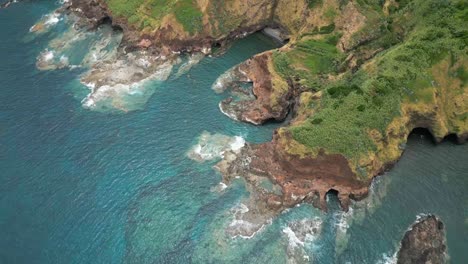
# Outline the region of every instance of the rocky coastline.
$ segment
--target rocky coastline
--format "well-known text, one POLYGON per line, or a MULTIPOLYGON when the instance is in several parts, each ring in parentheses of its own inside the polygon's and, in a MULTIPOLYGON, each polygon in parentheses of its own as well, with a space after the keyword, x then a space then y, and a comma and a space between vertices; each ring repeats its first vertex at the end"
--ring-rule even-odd
MULTIPOLYGON (((418 34, 424 34, 428 22, 405 21, 406 17, 418 12, 411 6, 406 7, 392 1, 385 1, 385 5, 377 7, 362 5, 354 2, 326 1, 321 5, 311 6, 304 0, 294 2, 254 0, 252 4, 237 0, 236 5, 219 6, 209 1, 197 1, 197 10, 201 23, 199 28, 192 28, 181 18, 177 19, 177 9, 155 18, 143 14, 137 18, 126 17, 119 9, 103 0, 67 1, 60 11, 78 16, 76 27, 92 30, 104 23, 111 23, 114 28, 123 32, 117 58, 95 64, 83 80, 93 90, 87 101, 91 106, 95 96, 114 87, 142 81, 175 63, 180 53, 210 53, 213 48, 225 45, 234 39, 271 26, 281 29, 282 34, 275 37, 291 41, 279 49, 259 54, 234 68, 230 77, 217 86, 221 90, 240 90, 239 84, 252 84, 252 95, 246 100, 235 100, 231 97, 220 103, 220 109, 231 118, 259 126, 269 121, 283 121, 290 112, 292 119, 287 126, 276 131, 271 142, 256 145, 248 144, 238 153, 228 153, 217 166, 226 184, 236 176, 243 176, 252 192, 252 202, 265 220, 286 209, 303 202, 309 202, 326 211, 326 193, 337 192, 343 210, 348 210, 351 200, 359 200, 366 196, 372 179, 391 167, 401 157, 408 136, 414 128, 427 128, 439 143, 447 135, 456 135, 460 143, 465 142, 468 137, 467 105, 468 91, 463 75, 466 64, 465 54, 443 57, 435 62, 427 62, 423 69, 398 69, 405 61, 412 61, 406 50, 404 39, 409 38, 419 23, 423 33, 417 32, 408 46, 419 44, 418 34), (270 192, 258 187, 258 182, 266 178, 279 188, 281 192, 270 192), (216 12, 224 13, 232 24, 216 16, 216 12), (418 76, 418 72, 428 72, 427 76, 418 76), (145 20, 154 27, 145 26, 145 20), (140 24, 130 22, 139 19, 140 24)), ((458 40, 455 33, 446 37, 457 48, 458 40)), ((434 7, 425 4, 425 11, 434 7)))

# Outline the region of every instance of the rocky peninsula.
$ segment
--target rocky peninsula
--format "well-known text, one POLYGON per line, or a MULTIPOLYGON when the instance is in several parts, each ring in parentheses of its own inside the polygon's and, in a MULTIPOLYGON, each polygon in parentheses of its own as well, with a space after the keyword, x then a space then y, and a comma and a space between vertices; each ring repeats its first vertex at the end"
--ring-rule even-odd
MULTIPOLYGON (((326 210, 326 193, 337 192, 343 209, 347 210, 352 200, 359 200, 367 195, 369 185, 373 178, 391 167, 402 155, 408 135, 416 128, 428 129, 437 143, 449 135, 455 135, 461 144, 468 138, 468 109, 467 10, 465 1, 409 0, 364 1, 338 0, 255 0, 251 1, 173 0, 158 1, 148 0, 129 1, 115 0, 72 0, 65 3, 64 10, 81 18, 75 25, 92 29, 103 23, 109 23, 124 34, 119 49, 121 57, 136 51, 157 59, 152 60, 149 69, 155 69, 177 54, 199 52, 207 54, 214 48, 224 47, 232 40, 266 28, 275 29, 275 36, 287 42, 283 47, 257 55, 232 69, 233 75, 226 81, 214 84, 223 91, 235 89, 240 83, 252 84, 253 97, 239 101, 228 99, 220 103, 221 110, 234 119, 258 125, 271 121, 283 121, 289 115, 292 119, 286 125, 275 132, 272 141, 264 144, 249 144, 240 151, 227 153, 217 167, 223 174, 225 183, 237 176, 244 177, 251 190, 259 211, 271 215, 307 200, 326 210), (259 186, 258 179, 267 179, 279 188, 280 192, 272 192, 259 186)), ((97 70, 87 78, 91 83, 95 75, 99 81, 115 68, 110 64, 108 73, 97 70)), ((139 73, 132 81, 145 78, 145 74, 139 73)))

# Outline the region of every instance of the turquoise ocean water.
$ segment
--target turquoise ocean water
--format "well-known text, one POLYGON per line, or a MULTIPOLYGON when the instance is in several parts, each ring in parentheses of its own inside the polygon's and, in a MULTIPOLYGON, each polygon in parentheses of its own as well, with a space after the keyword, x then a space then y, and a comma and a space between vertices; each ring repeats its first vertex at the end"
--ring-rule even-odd
POLYGON ((0 263, 284 263, 289 262, 336 263, 389 263, 405 231, 420 213, 436 213, 446 223, 450 263, 467 263, 468 253, 468 145, 459 146, 447 141, 435 147, 427 137, 415 134, 410 136, 406 152, 392 171, 376 180, 369 198, 356 204, 348 214, 337 210, 336 198, 330 197, 330 212, 326 214, 306 205, 291 209, 275 219, 251 239, 229 237, 224 230, 232 221, 233 209, 249 196, 240 179, 221 193, 215 190, 222 178, 212 168, 214 162, 199 163, 188 158, 186 154, 204 131, 232 136, 241 136, 250 142, 264 142, 271 139, 272 132, 280 123, 257 127, 232 121, 219 111, 218 104, 227 94, 215 94, 210 85, 225 71, 255 54, 275 47, 274 43, 263 35, 257 34, 238 41, 222 56, 204 59, 180 77, 171 76, 167 81, 150 83, 152 95, 140 110, 125 113, 92 111, 83 108, 80 102, 88 90, 77 82, 82 70, 37 71, 35 58, 47 45, 52 33, 30 38, 29 28, 45 14, 58 6, 52 1, 17 3, 0 13, 0 263), (305 219, 318 219, 322 231, 299 244, 286 227, 305 219))

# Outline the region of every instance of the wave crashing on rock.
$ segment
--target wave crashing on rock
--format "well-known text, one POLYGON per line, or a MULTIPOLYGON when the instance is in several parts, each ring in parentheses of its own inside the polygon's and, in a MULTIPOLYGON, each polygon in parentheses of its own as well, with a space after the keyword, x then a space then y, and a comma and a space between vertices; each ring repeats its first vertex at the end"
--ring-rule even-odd
MULTIPOLYGON (((182 61, 176 56, 167 56, 156 54, 141 50, 126 52, 124 47, 120 47, 122 43, 123 35, 122 31, 114 28, 111 24, 105 23, 91 29, 75 25, 82 20, 73 13, 65 15, 62 7, 50 14, 45 16, 30 30, 34 37, 49 32, 47 36, 51 38, 47 47, 37 56, 36 67, 40 70, 74 69, 79 68, 86 70, 80 77, 80 83, 91 91, 82 101, 82 106, 87 109, 101 111, 111 111, 115 110, 126 112, 142 109, 153 93, 160 82, 167 80, 172 72, 173 66, 182 61), (52 31, 53 26, 56 26, 56 30, 52 31)), ((187 62, 179 68, 179 76, 201 60, 204 56, 194 55, 189 58, 187 62)))
POLYGON ((205 130, 200 136, 197 144, 190 149, 187 155, 190 159, 200 162, 210 161, 222 159, 227 151, 231 151, 235 153, 239 153, 241 149, 245 146, 245 141, 242 137, 238 136, 232 137, 217 133, 211 134, 205 130))
POLYGON ((304 247, 309 245, 318 238, 321 234, 323 227, 323 220, 319 217, 315 217, 311 219, 304 219, 290 222, 284 227, 282 231, 287 239, 288 243, 287 248, 287 252, 289 259, 290 263, 301 263, 305 261, 310 262, 312 257, 308 255, 304 249, 304 247))

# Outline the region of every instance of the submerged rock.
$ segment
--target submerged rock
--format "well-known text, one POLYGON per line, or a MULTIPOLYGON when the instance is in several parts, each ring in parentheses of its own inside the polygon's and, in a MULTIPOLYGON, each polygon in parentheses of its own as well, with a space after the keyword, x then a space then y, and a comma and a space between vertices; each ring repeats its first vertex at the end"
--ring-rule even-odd
POLYGON ((49 30, 58 23, 60 22, 62 14, 61 14, 60 10, 56 10, 50 14, 45 15, 35 24, 30 28, 30 32, 37 34, 41 34, 46 32, 49 30))
POLYGON ((424 216, 417 220, 405 234, 401 243, 401 247, 397 255, 397 264, 404 264, 427 263, 438 264, 447 263, 448 258, 447 255, 447 250, 444 225, 440 219, 432 214, 427 216, 424 216))

